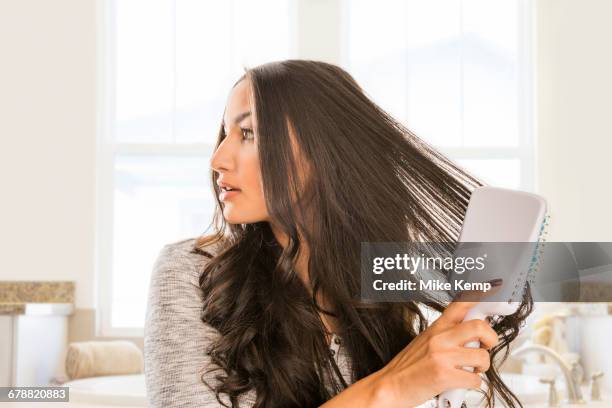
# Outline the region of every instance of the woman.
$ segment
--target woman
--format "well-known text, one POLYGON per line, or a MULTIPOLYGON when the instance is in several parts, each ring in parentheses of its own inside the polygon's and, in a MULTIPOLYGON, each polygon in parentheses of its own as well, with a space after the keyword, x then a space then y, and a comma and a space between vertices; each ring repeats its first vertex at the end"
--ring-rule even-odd
POLYGON ((489 405, 494 392, 511 407, 518 406, 516 398, 500 380, 492 361, 517 335, 519 325, 531 311, 532 299, 527 296, 517 313, 490 324, 481 321, 461 322, 473 302, 427 305, 443 313, 429 328, 421 307, 414 303, 360 303, 360 243, 370 241, 399 242, 424 241, 456 243, 472 189, 482 184, 422 141, 374 104, 349 74, 332 64, 302 60, 290 60, 265 64, 248 70, 230 92, 211 165, 211 174, 218 207, 214 222, 215 234, 166 245, 157 259, 151 284, 145 339, 147 385, 151 406, 339 407, 412 407, 423 403, 449 388, 479 388, 482 373, 487 372, 489 405), (481 340, 481 349, 469 349, 462 346, 471 339, 481 340), (461 369, 462 365, 478 367, 475 374, 461 369))

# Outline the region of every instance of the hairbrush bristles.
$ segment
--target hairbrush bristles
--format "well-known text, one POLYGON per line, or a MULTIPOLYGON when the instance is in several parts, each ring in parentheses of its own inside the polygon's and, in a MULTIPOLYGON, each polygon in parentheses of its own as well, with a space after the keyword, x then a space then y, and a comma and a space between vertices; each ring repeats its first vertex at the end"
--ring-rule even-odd
POLYGON ((532 259, 531 265, 528 272, 528 277, 527 281, 532 287, 535 283, 535 274, 539 269, 541 265, 544 251, 547 239, 548 231, 548 227, 550 223, 550 215, 546 214, 543 219, 539 232, 538 239, 535 245, 534 252, 532 259))

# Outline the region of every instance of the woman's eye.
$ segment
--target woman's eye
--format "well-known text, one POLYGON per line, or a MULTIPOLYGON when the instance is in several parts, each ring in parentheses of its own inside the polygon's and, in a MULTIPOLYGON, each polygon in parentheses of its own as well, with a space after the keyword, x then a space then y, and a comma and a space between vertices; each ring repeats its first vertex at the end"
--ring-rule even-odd
POLYGON ((243 140, 252 140, 254 137, 254 133, 252 129, 248 128, 241 128, 241 132, 243 137, 243 140))

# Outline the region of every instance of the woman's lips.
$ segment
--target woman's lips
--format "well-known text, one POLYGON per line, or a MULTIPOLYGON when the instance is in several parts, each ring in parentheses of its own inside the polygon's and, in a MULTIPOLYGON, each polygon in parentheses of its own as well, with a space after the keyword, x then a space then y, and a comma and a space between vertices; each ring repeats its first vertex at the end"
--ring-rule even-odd
POLYGON ((235 196, 242 191, 237 189, 236 189, 234 190, 228 191, 222 190, 220 194, 219 195, 219 199, 220 201, 224 201, 229 199, 235 196))

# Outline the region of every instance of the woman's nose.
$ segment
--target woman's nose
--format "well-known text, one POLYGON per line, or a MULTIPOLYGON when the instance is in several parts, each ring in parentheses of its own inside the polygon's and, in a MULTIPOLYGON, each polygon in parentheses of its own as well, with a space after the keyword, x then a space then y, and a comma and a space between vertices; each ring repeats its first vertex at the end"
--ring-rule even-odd
POLYGON ((232 149, 231 143, 228 143, 229 141, 227 137, 226 137, 217 148, 213 154, 210 161, 210 165, 213 170, 217 172, 228 171, 233 169, 234 163, 234 155, 232 149))

